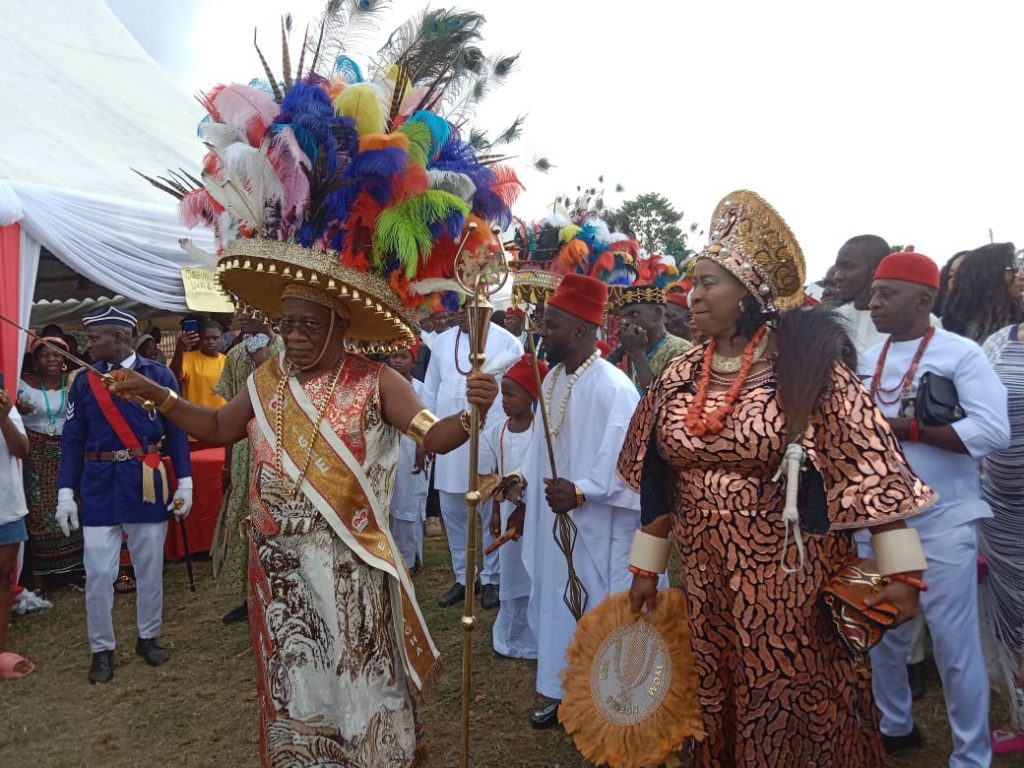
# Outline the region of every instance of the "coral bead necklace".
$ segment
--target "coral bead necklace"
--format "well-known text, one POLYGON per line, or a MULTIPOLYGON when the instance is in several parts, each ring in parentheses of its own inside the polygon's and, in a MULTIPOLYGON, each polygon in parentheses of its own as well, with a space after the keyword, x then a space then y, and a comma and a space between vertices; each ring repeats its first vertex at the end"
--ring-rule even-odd
POLYGON ((685 426, 694 436, 701 437, 707 434, 719 434, 724 427, 726 417, 731 414, 744 382, 747 378, 754 363, 755 351, 767 331, 767 326, 761 326, 750 339, 743 350, 739 370, 725 394, 724 402, 716 408, 705 413, 706 403, 711 382, 712 366, 716 345, 715 339, 711 339, 705 351, 701 373, 701 377, 696 394, 688 409, 684 419, 685 426))

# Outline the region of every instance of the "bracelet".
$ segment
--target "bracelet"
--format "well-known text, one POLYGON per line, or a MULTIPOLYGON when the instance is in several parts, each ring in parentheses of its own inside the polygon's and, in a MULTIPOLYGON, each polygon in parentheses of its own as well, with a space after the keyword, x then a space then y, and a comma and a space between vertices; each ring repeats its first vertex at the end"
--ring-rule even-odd
POLYGON ((574 485, 574 488, 576 500, 576 508, 580 508, 585 504, 586 500, 585 496, 583 492, 578 486, 574 485))
POLYGON ((903 573, 898 573, 894 574, 891 574, 887 577, 892 581, 899 581, 915 588, 920 592, 926 592, 929 588, 926 582, 919 578, 903 573))
MULTIPOLYGON (((471 427, 471 417, 470 413, 466 411, 462 411, 459 415, 460 424, 467 434, 471 434, 472 430, 471 427)), ((487 414, 485 413, 481 413, 479 419, 479 425, 481 429, 485 426, 487 414)))
POLYGON ((657 580, 659 578, 659 574, 654 572, 645 570, 631 564, 628 569, 630 573, 643 578, 649 578, 657 580))
POLYGON ((157 410, 162 414, 166 414, 174 408, 180 398, 174 389, 168 387, 166 390, 166 397, 161 403, 156 406, 157 410))
POLYGON ((629 564, 645 571, 656 573, 664 572, 667 567, 671 543, 669 539, 651 535, 637 529, 634 536, 629 559, 629 564))
POLYGON ((919 429, 919 425, 916 419, 910 421, 908 429, 908 440, 915 443, 919 442, 920 434, 919 429))
POLYGON ((917 530, 911 528, 904 528, 885 531, 873 535, 871 540, 879 573, 884 576, 912 571, 923 571, 927 569, 927 563, 917 530))
POLYGON ((423 409, 414 416, 407 427, 405 434, 418 445, 423 445, 427 435, 432 427, 439 421, 438 417, 427 409, 423 409))

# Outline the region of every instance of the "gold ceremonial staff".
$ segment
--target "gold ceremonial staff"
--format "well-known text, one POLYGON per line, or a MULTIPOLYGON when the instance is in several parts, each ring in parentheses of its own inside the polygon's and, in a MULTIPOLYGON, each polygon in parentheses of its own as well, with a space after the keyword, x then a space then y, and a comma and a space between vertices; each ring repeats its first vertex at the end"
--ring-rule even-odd
MULTIPOLYGON (((484 364, 487 335, 493 308, 488 299, 504 285, 508 278, 508 264, 504 249, 501 245, 500 228, 492 230, 501 249, 498 254, 491 254, 481 247, 476 254, 462 248, 476 228, 471 222, 461 243, 455 269, 455 279, 468 296, 465 307, 467 314, 470 342, 470 360, 473 373, 481 373, 484 364)), ((464 634, 462 668, 462 738, 460 768, 469 768, 470 698, 471 693, 473 634, 475 628, 474 603, 478 511, 481 495, 479 491, 478 459, 481 419, 479 409, 475 404, 470 407, 470 422, 469 441, 470 451, 468 489, 465 495, 468 513, 465 599, 462 623, 464 634)))

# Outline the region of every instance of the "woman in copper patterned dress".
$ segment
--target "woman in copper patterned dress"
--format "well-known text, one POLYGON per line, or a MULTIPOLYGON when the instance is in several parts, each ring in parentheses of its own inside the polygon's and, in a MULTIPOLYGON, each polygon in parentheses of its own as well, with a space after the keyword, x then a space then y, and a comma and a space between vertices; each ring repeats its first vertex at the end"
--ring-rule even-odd
MULTIPOLYGON (((635 415, 619 461, 619 474, 638 491, 651 441, 668 470, 668 514, 644 522, 644 533, 673 539, 681 560, 706 738, 697 748, 696 766, 795 766, 871 768, 885 763, 871 691, 869 669, 856 665, 816 601, 821 587, 845 561, 856 556, 851 530, 870 525, 874 531, 906 528, 901 519, 919 511, 930 501, 931 492, 911 473, 889 428, 844 360, 850 358, 846 336, 826 311, 777 313, 802 299, 804 268, 798 245, 776 212, 751 192, 736 192, 720 203, 712 224, 712 244, 698 257, 691 303, 695 323, 709 341, 672 361, 646 394, 635 415), (797 440, 805 447, 807 459, 822 476, 828 511, 817 520, 802 519, 803 532, 789 528, 783 519, 785 484, 776 478, 786 447, 797 440), (793 534, 802 541, 803 551, 794 546, 793 534)), ((917 593, 915 573, 898 574, 880 596, 898 605, 902 621, 916 613, 917 593)), ((633 610, 653 603, 656 582, 631 559, 633 610)))

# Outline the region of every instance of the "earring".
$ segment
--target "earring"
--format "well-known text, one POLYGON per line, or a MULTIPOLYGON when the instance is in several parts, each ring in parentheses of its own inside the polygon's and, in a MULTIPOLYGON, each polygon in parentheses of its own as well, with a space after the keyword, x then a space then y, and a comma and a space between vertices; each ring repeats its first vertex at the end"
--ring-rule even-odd
POLYGON ((69 367, 68 366, 67 362, 63 363, 61 368, 62 372, 67 372, 69 367))
POLYGON ((738 308, 742 313, 744 310, 744 303, 742 299, 738 301, 738 308))

